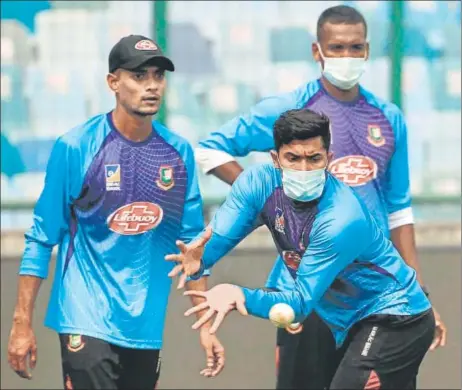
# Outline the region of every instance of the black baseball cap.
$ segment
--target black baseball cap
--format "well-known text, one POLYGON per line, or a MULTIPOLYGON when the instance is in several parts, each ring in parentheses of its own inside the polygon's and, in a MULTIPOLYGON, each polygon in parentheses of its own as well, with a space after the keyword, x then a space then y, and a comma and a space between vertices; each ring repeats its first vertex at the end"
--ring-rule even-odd
POLYGON ((139 35, 130 35, 123 38, 111 49, 109 56, 109 73, 113 72, 117 69, 135 70, 142 65, 148 62, 167 70, 172 71, 175 69, 172 61, 163 54, 159 46, 152 40, 146 37, 139 35))

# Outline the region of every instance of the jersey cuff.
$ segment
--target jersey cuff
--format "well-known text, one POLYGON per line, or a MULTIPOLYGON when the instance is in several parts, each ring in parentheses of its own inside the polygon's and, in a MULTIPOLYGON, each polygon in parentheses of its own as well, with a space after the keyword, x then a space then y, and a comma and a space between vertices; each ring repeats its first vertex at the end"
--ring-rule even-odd
POLYGON ((202 170, 205 175, 215 168, 229 162, 235 161, 235 158, 229 154, 225 152, 218 150, 206 148, 195 148, 195 158, 197 163, 202 170))
POLYGON ((186 280, 189 281, 196 281, 200 279, 205 276, 209 276, 210 275, 210 271, 206 269, 205 270, 204 262, 201 260, 200 268, 199 269, 196 273, 189 276, 188 276, 186 280))
POLYGON ((47 279, 48 277, 48 268, 41 268, 43 267, 33 265, 32 262, 27 262, 26 264, 22 263, 19 269, 18 275, 23 276, 33 276, 42 279, 47 279))
POLYGON ((389 225, 389 229, 392 230, 401 226, 412 224, 414 224, 414 220, 413 211, 411 207, 409 207, 392 213, 388 215, 389 225))

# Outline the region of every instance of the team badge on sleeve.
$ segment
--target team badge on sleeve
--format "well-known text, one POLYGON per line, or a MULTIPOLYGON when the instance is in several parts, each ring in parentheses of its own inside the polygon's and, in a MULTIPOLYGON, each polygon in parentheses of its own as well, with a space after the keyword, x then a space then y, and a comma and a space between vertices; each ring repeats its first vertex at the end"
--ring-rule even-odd
POLYGON ((159 178, 156 182, 158 186, 159 187, 164 190, 168 190, 172 188, 175 184, 174 179, 174 171, 172 167, 164 165, 160 167, 159 172, 159 178))
POLYGON ((369 142, 370 143, 375 146, 378 147, 385 145, 386 141, 382 134, 382 132, 380 127, 376 125, 369 125, 368 128, 368 136, 367 138, 369 142))

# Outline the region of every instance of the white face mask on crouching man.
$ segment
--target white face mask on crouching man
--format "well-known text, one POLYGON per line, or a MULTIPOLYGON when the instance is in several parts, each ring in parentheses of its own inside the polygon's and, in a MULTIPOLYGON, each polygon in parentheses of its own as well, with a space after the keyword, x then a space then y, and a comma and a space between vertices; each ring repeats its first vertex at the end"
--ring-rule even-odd
POLYGON ((324 189, 326 178, 326 168, 324 168, 313 170, 297 170, 284 167, 281 165, 278 155, 277 158, 278 164, 281 170, 281 176, 284 193, 291 199, 302 202, 309 202, 319 198, 322 194, 324 189))
POLYGON ((319 198, 322 194, 324 189, 326 178, 326 169, 321 169, 306 171, 302 171, 281 167, 282 171, 282 181, 284 193, 291 199, 302 202, 309 202, 319 198))

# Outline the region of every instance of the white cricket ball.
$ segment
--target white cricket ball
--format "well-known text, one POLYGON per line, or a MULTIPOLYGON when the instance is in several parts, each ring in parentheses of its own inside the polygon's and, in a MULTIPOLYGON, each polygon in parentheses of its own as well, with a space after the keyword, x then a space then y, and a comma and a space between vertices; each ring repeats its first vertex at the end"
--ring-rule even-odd
POLYGON ((287 304, 283 303, 278 303, 271 307, 269 314, 269 318, 272 324, 280 328, 284 328, 290 325, 294 321, 295 317, 295 313, 291 306, 287 304))

